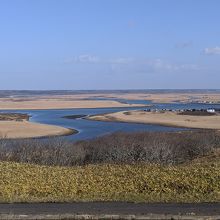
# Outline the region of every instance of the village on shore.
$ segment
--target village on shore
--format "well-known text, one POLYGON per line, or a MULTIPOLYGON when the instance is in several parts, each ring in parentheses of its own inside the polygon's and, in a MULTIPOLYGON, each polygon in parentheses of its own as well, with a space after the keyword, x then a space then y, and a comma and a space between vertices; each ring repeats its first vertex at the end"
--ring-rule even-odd
POLYGON ((213 115, 217 113, 220 113, 220 108, 215 108, 199 109, 169 109, 165 108, 161 109, 151 109, 150 108, 143 110, 146 112, 161 112, 159 113, 168 112, 184 113, 206 113, 213 114, 213 115))

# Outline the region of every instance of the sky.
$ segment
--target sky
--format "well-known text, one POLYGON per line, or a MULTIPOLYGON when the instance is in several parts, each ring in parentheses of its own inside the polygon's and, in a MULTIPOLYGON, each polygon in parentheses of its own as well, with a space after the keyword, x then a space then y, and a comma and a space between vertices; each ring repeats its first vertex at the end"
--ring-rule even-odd
POLYGON ((220 0, 215 0, 0 0, 0 89, 44 90, 57 89, 69 90, 90 89, 220 89, 220 0))

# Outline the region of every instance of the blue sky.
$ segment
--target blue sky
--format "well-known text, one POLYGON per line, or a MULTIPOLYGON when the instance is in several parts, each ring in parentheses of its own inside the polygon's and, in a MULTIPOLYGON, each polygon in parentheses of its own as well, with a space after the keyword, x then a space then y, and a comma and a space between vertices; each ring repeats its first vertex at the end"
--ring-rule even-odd
POLYGON ((87 0, 0 0, 0 89, 132 89, 179 88, 220 88, 220 0, 214 0, 87 0))

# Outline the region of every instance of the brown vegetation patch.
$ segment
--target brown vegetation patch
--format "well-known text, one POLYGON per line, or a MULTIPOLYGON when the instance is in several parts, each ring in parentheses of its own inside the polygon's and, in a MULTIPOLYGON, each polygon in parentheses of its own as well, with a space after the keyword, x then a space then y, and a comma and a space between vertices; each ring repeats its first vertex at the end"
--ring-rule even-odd
POLYGON ((30 116, 28 114, 14 113, 0 113, 0 121, 24 121, 22 120, 28 121, 30 116))
POLYGON ((201 131, 168 132, 159 132, 117 133, 97 138, 93 140, 83 141, 75 143, 70 142, 60 139, 38 140, 6 140, 2 139, 0 142, 0 160, 30 163, 34 163, 42 165, 65 166, 105 163, 130 164, 135 163, 146 163, 169 164, 181 164, 192 160, 196 158, 208 155, 218 149, 220 149, 220 136, 219 132, 207 130, 201 131))
POLYGON ((194 111, 186 111, 178 113, 178 115, 184 115, 199 116, 212 116, 216 115, 216 113, 212 113, 205 111, 196 110, 194 111))
POLYGON ((174 127, 192 128, 211 129, 220 129, 220 115, 218 114, 212 114, 212 116, 190 115, 181 115, 176 112, 165 111, 163 112, 157 111, 153 112, 149 112, 141 110, 132 110, 130 111, 123 111, 101 115, 96 115, 88 117, 88 119, 92 120, 103 121, 112 121, 125 122, 136 123, 155 124, 174 127))

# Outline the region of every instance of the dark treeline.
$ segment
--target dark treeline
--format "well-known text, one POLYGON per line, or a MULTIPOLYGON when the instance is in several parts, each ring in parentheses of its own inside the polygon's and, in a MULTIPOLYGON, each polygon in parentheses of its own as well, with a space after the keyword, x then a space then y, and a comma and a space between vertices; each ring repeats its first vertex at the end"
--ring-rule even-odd
POLYGON ((203 130, 195 131, 174 132, 176 133, 160 132, 156 133, 150 132, 132 133, 116 133, 87 141, 82 141, 75 143, 70 142, 58 138, 47 140, 32 139, 16 140, 0 140, 0 160, 9 161, 32 163, 43 165, 49 165, 68 166, 103 163, 115 163, 119 164, 124 163, 135 163, 140 162, 164 164, 180 164, 208 154, 220 147, 220 136, 217 131, 203 130))

